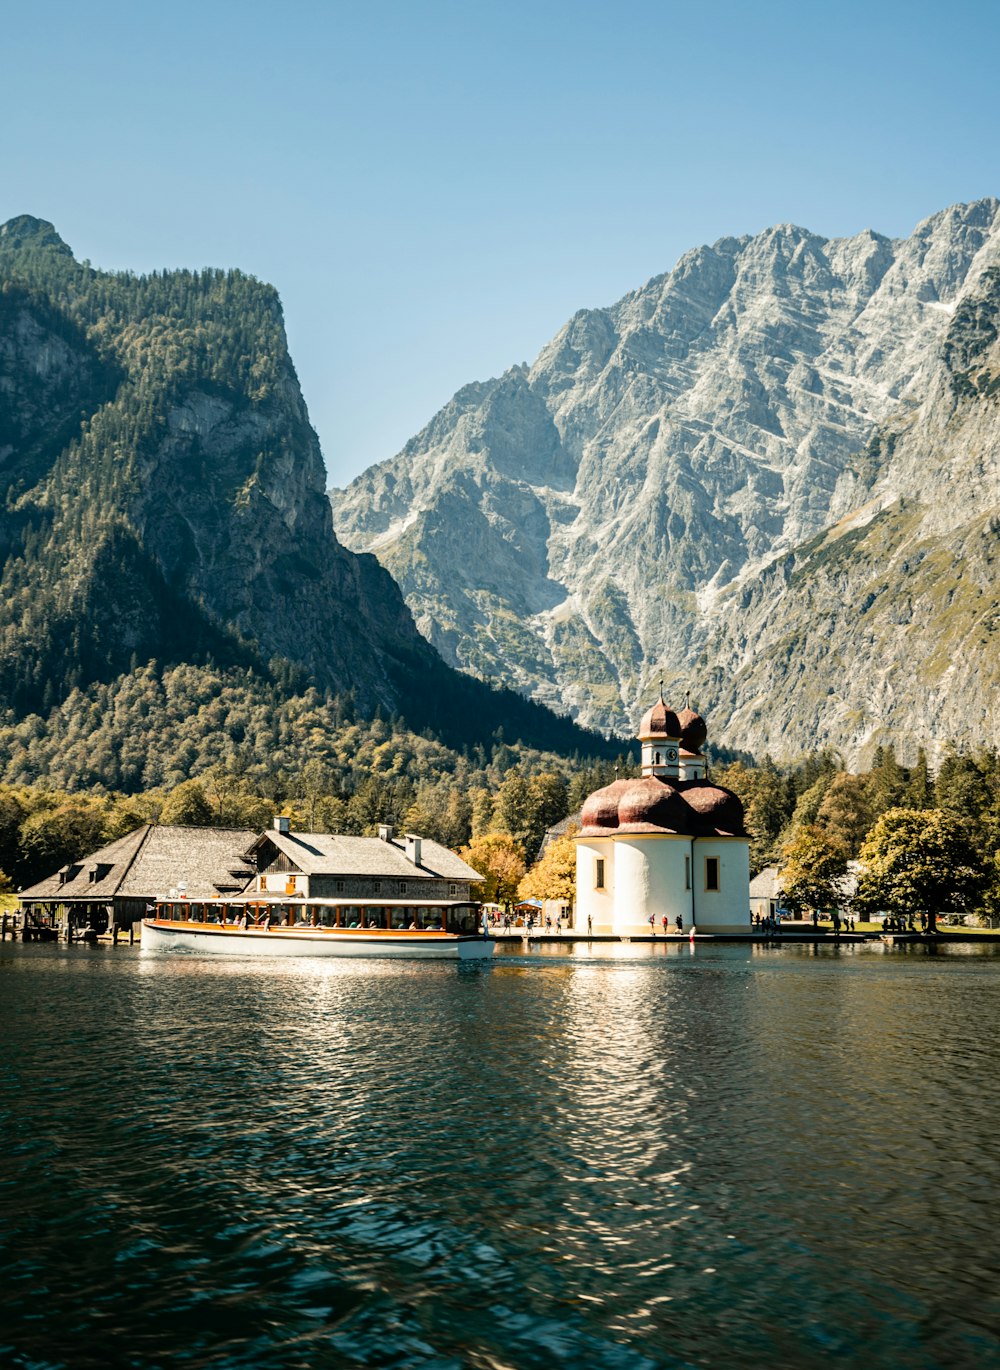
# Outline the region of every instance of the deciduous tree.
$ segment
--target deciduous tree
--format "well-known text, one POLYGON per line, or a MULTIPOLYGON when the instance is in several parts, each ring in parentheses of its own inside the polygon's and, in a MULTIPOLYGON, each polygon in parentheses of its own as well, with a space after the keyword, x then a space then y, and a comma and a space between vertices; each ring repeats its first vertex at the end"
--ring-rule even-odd
POLYGON ((973 843, 966 824, 939 809, 923 810, 892 808, 879 818, 861 849, 861 860, 864 867, 854 905, 865 913, 883 910, 906 917, 968 911, 974 907, 986 885, 985 863, 973 843))

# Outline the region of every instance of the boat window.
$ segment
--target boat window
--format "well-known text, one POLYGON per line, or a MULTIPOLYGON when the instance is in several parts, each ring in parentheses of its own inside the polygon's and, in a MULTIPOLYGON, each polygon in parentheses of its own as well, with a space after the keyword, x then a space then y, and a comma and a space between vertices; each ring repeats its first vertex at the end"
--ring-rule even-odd
POLYGON ((405 928, 409 925, 411 911, 405 907, 395 907, 391 909, 390 922, 390 926, 395 929, 400 929, 405 928))
POLYGON ((477 932, 477 920, 475 910, 469 907, 448 910, 447 930, 454 933, 471 934, 477 932))
POLYGON ((318 916, 318 920, 319 926, 326 927, 330 927, 335 925, 337 910, 330 906, 319 906, 316 911, 318 916))

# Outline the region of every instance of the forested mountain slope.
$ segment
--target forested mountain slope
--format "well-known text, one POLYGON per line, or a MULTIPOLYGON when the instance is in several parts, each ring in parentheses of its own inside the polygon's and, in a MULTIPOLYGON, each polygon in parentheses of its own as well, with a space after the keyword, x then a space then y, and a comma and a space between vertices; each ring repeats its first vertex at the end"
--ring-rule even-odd
POLYGON ((355 556, 333 534, 320 451, 288 354, 277 292, 237 271, 174 271, 143 276, 102 272, 77 262, 51 225, 24 215, 0 227, 0 697, 12 718, 45 714, 78 688, 118 679, 149 660, 255 670, 296 689, 312 681, 322 692, 351 692, 361 712, 403 712, 412 727, 433 727, 457 746, 487 741, 499 726, 508 737, 569 751, 603 744, 513 693, 498 693, 448 669, 420 635, 393 581, 372 556, 355 556))
POLYGON ((624 728, 660 673, 673 696, 689 685, 723 743, 791 754, 804 745, 831 743, 858 760, 880 740, 934 740, 944 715, 955 734, 983 740, 982 687, 997 652, 988 607, 996 585, 989 530, 998 512, 996 398, 989 385, 961 394, 959 350, 973 345, 966 311, 991 310, 1000 258, 1000 202, 988 199, 936 213, 903 241, 868 232, 832 241, 788 225, 691 251, 670 271, 610 307, 577 313, 531 365, 461 391, 399 454, 332 495, 337 529, 349 547, 375 552, 398 580, 421 629, 449 660, 473 673, 499 676, 537 699, 568 702, 581 719, 624 728), (926 535, 940 538, 935 558, 925 546, 918 565, 906 553, 926 535), (869 572, 874 583, 854 599, 836 594, 845 578, 861 586, 869 572), (912 633, 890 618, 912 597, 912 633), (817 604, 810 588, 822 565, 829 589, 817 604), (975 583, 972 591, 940 592, 947 581, 975 583), (870 593, 884 607, 874 614, 859 608, 870 593), (828 658, 830 634, 846 655, 828 658))

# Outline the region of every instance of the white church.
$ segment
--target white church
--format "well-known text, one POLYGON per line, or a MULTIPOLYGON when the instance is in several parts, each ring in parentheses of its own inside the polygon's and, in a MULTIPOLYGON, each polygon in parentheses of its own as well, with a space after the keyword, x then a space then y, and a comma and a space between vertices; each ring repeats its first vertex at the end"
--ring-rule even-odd
POLYGON ((742 803, 734 793, 707 781, 707 763, 701 751, 708 733, 704 720, 687 706, 678 714, 668 708, 662 696, 643 717, 638 734, 642 749, 641 778, 618 780, 590 795, 583 806, 577 843, 575 932, 648 937, 652 918, 659 934, 666 916, 668 930, 728 935, 750 933, 749 844, 742 803))

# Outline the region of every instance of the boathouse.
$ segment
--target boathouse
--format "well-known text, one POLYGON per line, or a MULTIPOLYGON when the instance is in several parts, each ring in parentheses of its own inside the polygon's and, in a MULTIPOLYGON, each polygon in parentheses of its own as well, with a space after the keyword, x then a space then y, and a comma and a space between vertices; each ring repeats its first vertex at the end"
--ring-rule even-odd
POLYGON ((52 924, 63 907, 72 926, 103 932, 110 927, 124 928, 142 919, 156 900, 202 901, 257 892, 266 898, 385 898, 388 904, 411 900, 471 901, 470 886, 483 878, 444 845, 411 833, 398 838, 390 826, 380 827, 378 838, 292 832, 288 818, 278 817, 267 831, 147 824, 82 859, 72 862, 18 895, 28 917, 41 915, 52 924))
POLYGON ((146 824, 89 855, 63 866, 59 871, 18 894, 25 913, 46 915, 53 924, 59 907, 65 908, 72 927, 89 927, 101 933, 110 926, 124 928, 141 919, 152 902, 169 894, 188 899, 204 899, 242 892, 257 874, 245 855, 256 835, 254 830, 146 824))
POLYGON ((687 706, 679 714, 668 708, 662 696, 644 715, 637 734, 642 748, 641 777, 615 781, 591 794, 582 807, 577 845, 576 890, 576 931, 639 937, 662 931, 665 917, 668 929, 727 935, 749 933, 751 926, 749 894, 749 839, 745 827, 743 804, 733 792, 709 782, 703 747, 708 734, 704 720, 687 706))

